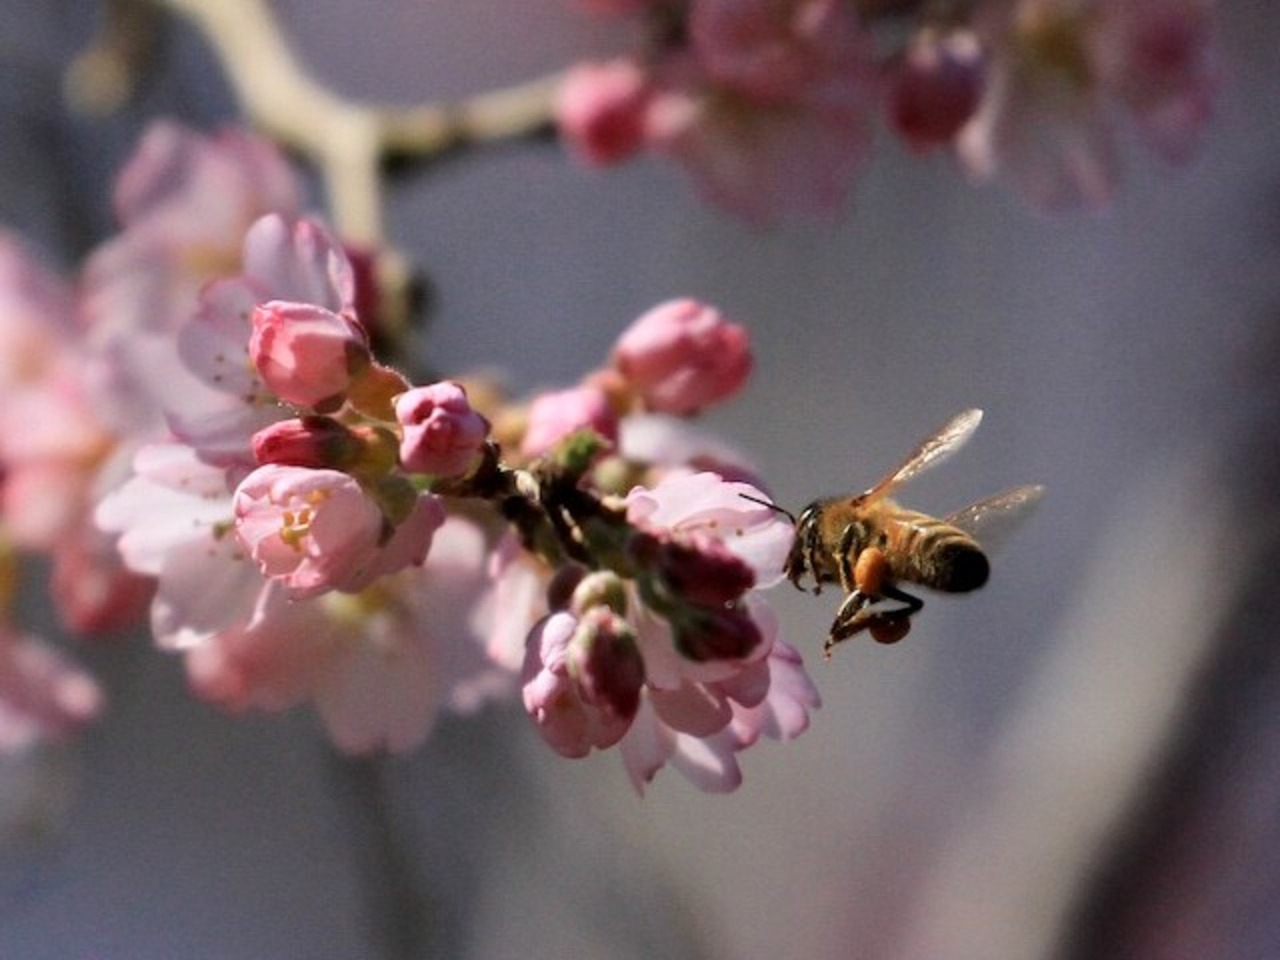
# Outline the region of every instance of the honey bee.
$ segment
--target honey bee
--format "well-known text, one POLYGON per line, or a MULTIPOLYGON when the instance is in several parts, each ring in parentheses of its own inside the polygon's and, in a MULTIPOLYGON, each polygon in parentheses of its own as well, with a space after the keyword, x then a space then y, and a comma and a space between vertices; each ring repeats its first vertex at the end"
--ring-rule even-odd
POLYGON ((796 587, 804 589, 803 579, 811 577, 816 595, 826 583, 839 583, 845 594, 823 648, 828 660, 835 645, 866 629, 877 642, 892 643, 902 639, 910 630, 910 617, 922 608, 923 600, 899 588, 898 583, 909 583, 952 594, 979 589, 989 577, 989 561, 976 536, 1004 532, 1015 520, 1021 520, 1044 493, 1041 485, 1023 485, 981 500, 940 519, 899 505, 888 496, 900 485, 942 462, 966 443, 981 422, 982 412, 973 408, 958 415, 918 444, 902 463, 861 494, 818 500, 807 506, 795 521, 795 537, 783 571, 796 587), (886 600, 899 604, 888 609, 875 607, 886 600))

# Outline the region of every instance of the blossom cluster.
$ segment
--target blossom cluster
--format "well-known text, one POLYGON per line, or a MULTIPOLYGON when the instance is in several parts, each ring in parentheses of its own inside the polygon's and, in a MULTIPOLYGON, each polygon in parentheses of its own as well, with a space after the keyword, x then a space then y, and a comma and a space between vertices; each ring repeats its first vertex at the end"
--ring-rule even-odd
MULTIPOLYGON (((233 712, 313 705, 334 745, 347 752, 406 751, 423 742, 441 710, 471 711, 493 698, 519 694, 546 743, 570 758, 616 746, 637 790, 669 763, 707 791, 732 790, 741 779, 736 755, 761 737, 790 738, 802 732, 818 699, 797 652, 783 641, 761 590, 777 582, 793 535, 742 464, 688 427, 688 417, 731 397, 745 385, 753 364, 747 331, 706 304, 683 298, 657 305, 627 327, 602 365, 568 387, 512 399, 490 381, 462 378, 416 383, 378 358, 368 279, 322 223, 301 213, 293 176, 272 149, 238 133, 211 138, 164 124, 148 136, 117 187, 124 231, 90 256, 76 284, 56 278, 15 245, 8 249, 0 329, 12 345, 3 409, 41 437, 2 449, 4 531, 16 548, 46 552, 72 570, 53 584, 76 629, 125 627, 145 607, 156 645, 182 657, 192 692, 233 712)), ((95 716, 102 698, 91 678, 17 635, 0 643, 0 747, 61 734, 95 716)))
POLYGON ((879 36, 872 21, 849 0, 596 0, 585 4, 600 14, 633 18, 644 30, 643 52, 609 61, 582 63, 570 71, 561 88, 556 117, 562 134, 575 153, 592 165, 614 165, 645 149, 669 157, 688 172, 704 198, 755 223, 769 224, 785 217, 828 212, 842 207, 869 158, 877 119, 911 152, 949 151, 974 180, 1004 179, 1041 210, 1097 209, 1109 203, 1120 175, 1119 129, 1127 123, 1158 156, 1175 163, 1189 157, 1211 112, 1218 79, 1210 0, 976 0, 966 3, 891 4, 906 11, 879 36))

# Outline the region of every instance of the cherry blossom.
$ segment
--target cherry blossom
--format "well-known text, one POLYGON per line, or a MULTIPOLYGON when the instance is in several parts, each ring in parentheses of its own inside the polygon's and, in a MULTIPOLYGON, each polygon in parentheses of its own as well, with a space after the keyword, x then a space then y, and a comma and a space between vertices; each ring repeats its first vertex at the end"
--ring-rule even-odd
POLYGON ((277 398, 298 406, 335 410, 343 401, 352 381, 371 364, 367 333, 354 318, 310 305, 273 300, 255 306, 251 320, 253 330, 248 344, 251 360, 266 385, 277 398))
POLYGON ((709 201, 757 224, 768 225, 792 215, 828 215, 843 205, 869 154, 876 82, 869 39, 847 5, 836 0, 697 0, 670 13, 680 24, 660 39, 660 52, 643 63, 625 58, 570 73, 560 101, 561 131, 577 154, 596 164, 618 162, 643 145, 678 162, 709 201))
POLYGON ((542 621, 530 635, 522 679, 524 703, 545 740, 559 753, 568 757, 585 757, 592 748, 605 749, 614 745, 625 735, 638 709, 643 679, 643 663, 636 646, 636 637, 624 619, 606 606, 598 606, 584 612, 580 618, 562 610, 542 621))
POLYGON ((1170 160, 1185 160, 1210 111, 1216 84, 1212 32, 1208 19, 1212 0, 1181 0, 1175 3, 1112 4, 1082 0, 1020 0, 986 7, 976 27, 991 53, 991 76, 977 113, 956 141, 960 159, 970 173, 981 180, 1004 176, 1035 205, 1049 211, 1079 208, 1097 210, 1110 204, 1121 174, 1115 115, 1125 111, 1161 155, 1170 160))
POLYGON ((392 524, 381 506, 348 474, 337 471, 270 464, 253 471, 240 483, 233 497, 236 536, 267 578, 283 582, 294 600, 336 589, 357 593, 381 576, 424 561, 434 533, 444 519, 444 510, 437 497, 421 495, 401 522, 392 524))

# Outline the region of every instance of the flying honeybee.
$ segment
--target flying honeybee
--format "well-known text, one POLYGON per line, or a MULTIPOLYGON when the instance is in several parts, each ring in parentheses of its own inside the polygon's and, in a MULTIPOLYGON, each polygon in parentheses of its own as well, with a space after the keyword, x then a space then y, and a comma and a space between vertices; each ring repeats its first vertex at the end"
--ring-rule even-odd
POLYGON ((910 617, 923 606, 923 601, 899 588, 898 583, 910 583, 945 592, 967 592, 981 587, 989 576, 989 562, 976 536, 1000 533, 1039 500, 1044 488, 1038 485, 1020 486, 979 501, 939 519, 898 505, 888 495, 903 483, 945 460, 970 438, 981 421, 982 411, 974 409, 961 413, 921 442, 900 465, 862 494, 819 500, 808 505, 795 521, 795 538, 784 568, 787 576, 801 590, 806 576, 812 578, 815 595, 828 583, 839 583, 845 594, 823 649, 829 659, 833 646, 865 629, 879 642, 894 643, 910 631, 910 617), (877 606, 884 600, 899 604, 888 609, 877 606))

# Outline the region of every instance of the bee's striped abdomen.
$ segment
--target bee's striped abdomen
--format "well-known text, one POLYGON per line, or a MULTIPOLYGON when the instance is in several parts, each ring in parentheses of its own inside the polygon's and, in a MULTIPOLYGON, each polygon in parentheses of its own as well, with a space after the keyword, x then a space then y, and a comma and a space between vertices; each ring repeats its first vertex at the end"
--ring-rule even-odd
POLYGON ((895 518, 896 536, 891 555, 894 559, 894 573, 897 578, 945 592, 967 592, 981 587, 989 577, 989 562, 977 542, 965 532, 946 522, 915 511, 904 511, 895 518))

